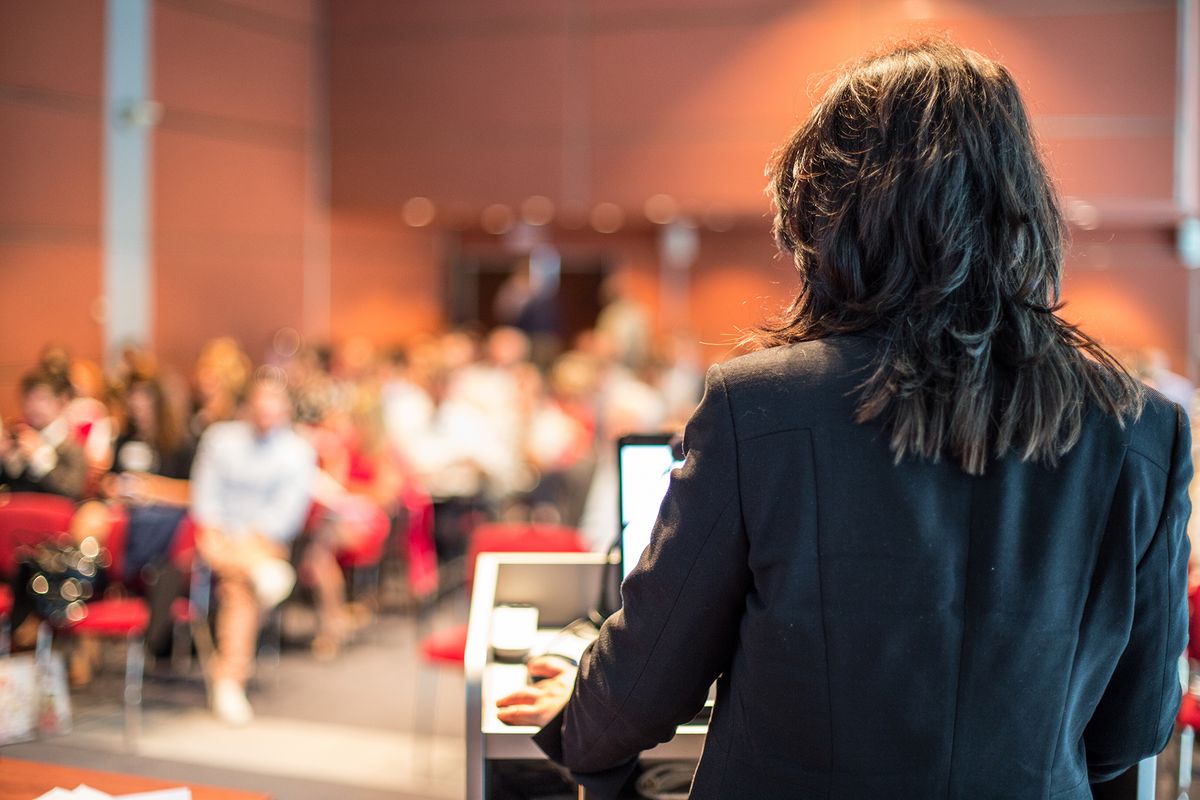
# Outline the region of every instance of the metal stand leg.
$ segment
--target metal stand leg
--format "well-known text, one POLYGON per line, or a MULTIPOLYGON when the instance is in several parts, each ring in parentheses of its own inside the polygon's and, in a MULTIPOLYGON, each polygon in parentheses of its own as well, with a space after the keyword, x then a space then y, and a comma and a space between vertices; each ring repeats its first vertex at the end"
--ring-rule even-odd
POLYGON ((127 652, 124 697, 125 725, 125 738, 127 750, 135 752, 141 726, 142 685, 144 666, 144 642, 141 634, 133 633, 127 638, 127 652))
POLYGON ((186 673, 190 671, 192 664, 191 654, 192 644, 191 629, 189 623, 177 621, 173 623, 172 643, 170 658, 172 669, 178 673, 186 673))
POLYGON ((43 621, 38 625, 35 649, 35 660, 39 668, 43 674, 48 671, 52 648, 52 630, 48 624, 43 621))
POLYGON ((1189 800, 1193 765, 1193 753, 1195 733, 1191 727, 1184 727, 1180 734, 1179 765, 1178 782, 1179 792, 1178 796, 1179 800, 1189 800))

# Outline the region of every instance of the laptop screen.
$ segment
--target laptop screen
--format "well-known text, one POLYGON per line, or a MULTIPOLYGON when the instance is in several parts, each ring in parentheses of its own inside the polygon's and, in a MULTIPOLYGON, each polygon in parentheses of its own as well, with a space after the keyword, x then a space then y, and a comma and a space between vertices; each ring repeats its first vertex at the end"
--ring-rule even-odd
POLYGON ((672 469, 682 464, 671 434, 665 434, 623 436, 618 442, 619 514, 621 529, 621 577, 622 581, 635 566, 649 543, 652 530, 669 483, 672 469))

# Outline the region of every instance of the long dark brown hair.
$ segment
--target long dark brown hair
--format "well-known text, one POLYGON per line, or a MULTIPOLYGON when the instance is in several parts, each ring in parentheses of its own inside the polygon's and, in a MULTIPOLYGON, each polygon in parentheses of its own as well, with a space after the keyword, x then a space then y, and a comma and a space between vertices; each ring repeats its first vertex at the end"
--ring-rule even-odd
POLYGON ((1015 449, 1023 459, 1053 464, 1078 441, 1087 397, 1122 421, 1141 413, 1142 388, 1097 341, 1058 316, 1066 227, 1051 181, 1041 160, 1016 83, 1004 66, 940 37, 906 41, 853 63, 836 77, 807 120, 776 153, 768 169, 777 243, 793 258, 801 276, 800 293, 780 317, 753 330, 745 340, 758 348, 872 330, 881 342, 860 389, 856 420, 883 422, 897 463, 908 455, 954 458, 968 474, 982 474, 989 459, 1015 449))
POLYGON ((155 430, 151 432, 139 430, 131 414, 126 412, 122 431, 124 435, 144 440, 151 444, 165 457, 173 455, 186 444, 186 432, 168 396, 161 380, 155 376, 140 375, 132 377, 124 393, 124 398, 135 392, 146 392, 150 397, 154 408, 155 430))

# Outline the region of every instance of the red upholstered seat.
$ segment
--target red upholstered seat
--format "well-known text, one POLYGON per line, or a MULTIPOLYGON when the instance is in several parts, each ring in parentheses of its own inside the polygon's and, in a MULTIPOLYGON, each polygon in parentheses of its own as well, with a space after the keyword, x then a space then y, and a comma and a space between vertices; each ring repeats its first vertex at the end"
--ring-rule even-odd
POLYGON ((343 516, 343 521, 353 525, 357 537, 352 545, 341 547, 336 554, 338 562, 343 568, 351 568, 375 566, 381 561, 390 528, 390 522, 385 512, 373 503, 364 499, 339 510, 343 516))
MULTIPOLYGON (((489 523, 478 527, 473 534, 468 552, 467 575, 468 589, 473 582, 475 563, 479 554, 486 552, 586 552, 587 548, 578 530, 558 525, 522 523, 489 523)), ((467 633, 467 625, 460 625, 432 633, 421 642, 422 655, 429 661, 463 665, 467 633)))
POLYGON ((432 633, 420 643, 422 655, 427 661, 444 663, 461 666, 464 662, 467 633, 467 626, 463 625, 432 633))
POLYGON ((1179 712, 1177 718, 1177 723, 1180 728, 1189 727, 1195 730, 1200 730, 1200 698, 1190 692, 1186 692, 1183 696, 1179 712))
POLYGON ((467 582, 469 587, 473 582, 475 565, 479 554, 487 552, 573 552, 577 553, 586 552, 587 548, 579 531, 573 528, 550 524, 497 522, 481 525, 473 532, 469 547, 467 566, 467 582))
POLYGON ((184 623, 190 621, 192 610, 190 600, 184 597, 178 597, 172 603, 170 609, 172 619, 177 622, 184 623))
POLYGON ((0 576, 7 577, 13 575, 16 569, 17 549, 23 546, 32 546, 68 531, 76 505, 69 499, 49 494, 27 493, 13 493, 0 496, 0 576))
POLYGON ((408 563, 407 575, 409 592, 414 600, 422 604, 437 593, 439 579, 438 566, 433 529, 433 504, 431 498, 416 482, 412 480, 402 497, 407 514, 407 528, 404 536, 398 538, 408 563))
POLYGON ((10 588, 6 585, 0 584, 0 617, 6 616, 11 612, 12 606, 12 597, 10 588))
POLYGON ((70 632, 85 633, 101 636, 127 636, 131 634, 143 635, 149 620, 149 610, 145 603, 137 598, 120 598, 95 601, 87 604, 87 614, 83 619, 69 627, 70 632))

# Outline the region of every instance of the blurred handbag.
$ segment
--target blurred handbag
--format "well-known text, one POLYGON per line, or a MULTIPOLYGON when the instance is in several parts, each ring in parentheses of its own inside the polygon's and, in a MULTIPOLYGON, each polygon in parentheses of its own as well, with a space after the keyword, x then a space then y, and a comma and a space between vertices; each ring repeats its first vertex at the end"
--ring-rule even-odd
POLYGON ((70 538, 65 536, 57 540, 42 541, 35 546, 21 551, 18 557, 18 574, 21 580, 20 590, 24 592, 37 616, 56 628, 67 627, 86 617, 86 603, 96 594, 102 571, 109 563, 109 554, 100 547, 94 538, 89 537, 77 546, 70 538))

